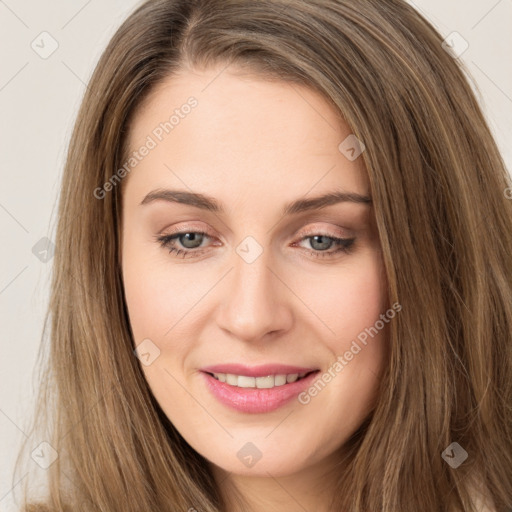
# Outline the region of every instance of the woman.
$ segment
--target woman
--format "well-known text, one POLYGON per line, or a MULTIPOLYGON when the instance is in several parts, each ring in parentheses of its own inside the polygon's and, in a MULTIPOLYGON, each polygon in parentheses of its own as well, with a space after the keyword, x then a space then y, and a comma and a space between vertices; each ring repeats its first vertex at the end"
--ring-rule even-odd
POLYGON ((51 344, 39 411, 52 413, 51 430, 39 437, 55 454, 46 466, 50 490, 44 505, 29 505, 26 510, 186 510, 223 511, 254 510, 377 511, 490 510, 502 512, 512 508, 512 211, 510 179, 462 70, 433 28, 412 8, 400 0, 189 1, 149 0, 139 7, 115 34, 95 70, 76 122, 63 179, 51 304, 51 344))

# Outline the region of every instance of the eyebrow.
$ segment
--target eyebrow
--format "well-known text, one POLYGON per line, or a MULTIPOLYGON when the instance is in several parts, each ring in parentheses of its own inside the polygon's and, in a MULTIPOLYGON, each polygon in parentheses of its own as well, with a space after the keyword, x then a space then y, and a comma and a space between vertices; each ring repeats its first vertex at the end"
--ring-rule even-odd
MULTIPOLYGON (((288 204, 283 208, 282 215, 291 215, 307 211, 321 209, 339 203, 347 202, 371 206, 372 202, 371 198, 367 196, 352 192, 346 192, 336 191, 319 196, 306 199, 299 199, 288 204)), ((148 193, 140 203, 142 205, 148 204, 158 200, 188 205, 204 210, 219 214, 223 214, 224 210, 221 204, 215 199, 204 194, 184 191, 164 189, 157 189, 148 193)))

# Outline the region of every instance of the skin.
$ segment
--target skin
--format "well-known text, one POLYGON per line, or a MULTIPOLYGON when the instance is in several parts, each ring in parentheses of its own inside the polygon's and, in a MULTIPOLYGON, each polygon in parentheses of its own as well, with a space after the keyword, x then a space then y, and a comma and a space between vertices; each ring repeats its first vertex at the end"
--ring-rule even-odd
POLYGON ((295 400, 271 413, 249 414, 229 409, 210 394, 199 371, 203 366, 230 362, 250 365, 281 363, 327 370, 365 328, 372 326, 387 309, 386 284, 378 236, 371 206, 350 202, 283 217, 280 210, 292 200, 340 191, 371 195, 362 156, 351 162, 337 147, 352 131, 318 93, 303 86, 242 74, 239 69, 218 67, 206 70, 184 70, 157 86, 132 121, 129 141, 131 150, 136 150, 172 111, 194 96, 199 104, 140 161, 124 181, 122 219, 122 270, 127 304, 135 345, 149 338, 161 354, 143 370, 152 391, 167 416, 191 446, 209 461, 230 511, 238 510, 232 500, 236 489, 255 510, 327 510, 328 498, 340 469, 333 466, 340 461, 344 444, 373 409, 380 375, 386 359, 386 329, 382 329, 307 406, 295 400), (197 207, 158 200, 143 205, 139 204, 150 191, 164 188, 200 192, 214 198, 224 206, 225 214, 203 211, 197 207), (209 233, 195 250, 185 237, 173 241, 176 248, 192 251, 184 258, 159 244, 154 238, 174 231, 209 233), (235 250, 247 236, 252 236, 262 248, 262 254, 249 265, 235 250), (356 239, 350 253, 334 253, 338 246, 310 238, 315 235, 356 239), (246 467, 236 454, 249 441, 263 454, 253 467, 246 467), (332 257, 314 257, 329 251, 332 257))

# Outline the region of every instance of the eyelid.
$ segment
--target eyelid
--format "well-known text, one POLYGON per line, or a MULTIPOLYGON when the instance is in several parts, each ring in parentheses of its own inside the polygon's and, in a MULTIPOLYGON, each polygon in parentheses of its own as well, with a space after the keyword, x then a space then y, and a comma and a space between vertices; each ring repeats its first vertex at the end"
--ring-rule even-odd
POLYGON ((355 234, 354 230, 349 230, 341 231, 341 228, 337 227, 338 231, 332 231, 333 228, 324 228, 316 226, 311 226, 313 227, 309 227, 303 231, 300 231, 298 236, 303 237, 313 235, 321 235, 329 237, 344 238, 352 238, 355 234))
POLYGON ((162 230, 160 234, 161 236, 172 235, 180 233, 188 232, 203 233, 207 235, 211 238, 216 238, 216 235, 213 235, 211 231, 207 228, 200 226, 187 224, 185 225, 180 225, 176 227, 169 228, 169 231, 167 231, 167 228, 162 230))

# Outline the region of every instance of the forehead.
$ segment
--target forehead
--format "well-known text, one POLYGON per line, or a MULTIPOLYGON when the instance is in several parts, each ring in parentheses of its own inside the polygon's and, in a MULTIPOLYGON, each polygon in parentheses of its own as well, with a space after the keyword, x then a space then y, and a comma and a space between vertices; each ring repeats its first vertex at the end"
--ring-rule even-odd
POLYGON ((305 86, 283 81, 267 80, 261 77, 242 75, 235 69, 218 67, 205 70, 188 70, 169 77, 158 85, 139 107, 130 125, 129 140, 129 154, 151 139, 153 148, 136 166, 129 178, 137 187, 176 184, 178 175, 182 180, 181 185, 216 195, 219 188, 236 192, 260 194, 278 190, 304 196, 311 187, 321 186, 323 190, 330 187, 342 188, 367 195, 368 183, 362 159, 348 160, 338 147, 352 132, 341 116, 319 93, 305 86))

